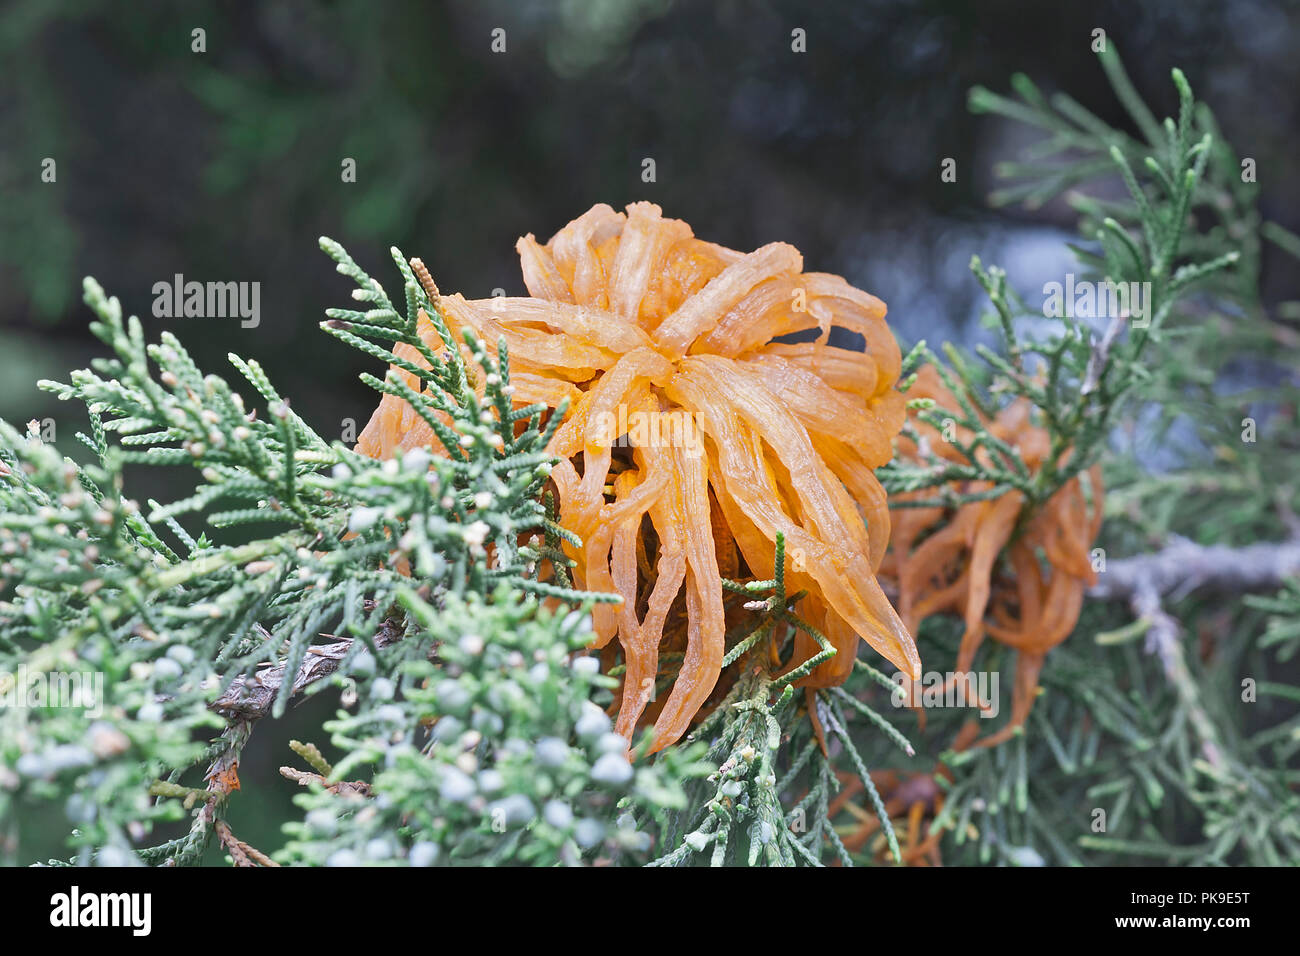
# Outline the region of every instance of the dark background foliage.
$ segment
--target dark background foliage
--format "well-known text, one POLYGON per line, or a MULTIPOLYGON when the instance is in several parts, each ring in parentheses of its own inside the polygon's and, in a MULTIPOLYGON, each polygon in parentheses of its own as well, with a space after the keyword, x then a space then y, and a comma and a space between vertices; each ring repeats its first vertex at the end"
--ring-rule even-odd
POLYGON ((0 15, 0 185, 4 198, 0 221, 0 415, 19 421, 54 413, 31 382, 82 363, 93 348, 79 301, 81 276, 93 273, 157 334, 165 324, 180 334, 204 367, 220 371, 227 350, 256 356, 324 434, 348 416, 364 420, 373 399, 356 379, 357 357, 318 335, 320 313, 347 292, 314 242, 322 232, 342 240, 368 268, 379 270, 390 244, 425 259, 443 288, 473 296, 523 291, 512 243, 527 231, 543 239, 593 203, 651 199, 710 239, 745 249, 779 238, 799 246, 811 268, 837 272, 886 299, 901 336, 938 340, 958 334, 979 298, 965 265, 975 251, 1029 285, 1061 260, 1059 235, 1074 219, 1062 203, 1034 212, 989 210, 990 167, 1015 149, 1007 126, 967 113, 965 92, 976 83, 1003 90, 1012 71, 1024 70, 1046 89, 1066 89, 1110 123, 1126 125, 1089 48, 1091 29, 1102 26, 1124 56, 1137 88, 1160 116, 1174 105, 1168 69, 1179 64, 1218 114, 1230 141, 1258 162, 1267 217, 1296 227, 1300 185, 1278 174, 1296 153, 1300 80, 1293 5, 1269 2, 1104 4, 692 2, 657 0, 450 3, 86 3, 6 2, 0 15), (254 330, 220 319, 161 320, 151 317, 152 285, 179 273, 198 281, 260 281, 263 322, 254 330), (791 29, 807 30, 807 54, 791 52, 791 29), (44 157, 57 160, 58 182, 39 181, 44 157), (940 182, 940 162, 957 160, 957 183, 940 182), (342 158, 357 160, 357 183, 341 182, 342 158), (194 27, 207 30, 207 53, 190 52, 194 27), (507 52, 490 52, 493 28, 506 29, 507 52), (657 183, 640 180, 646 157, 656 159, 657 183))
MULTIPOLYGON (((0 12, 0 416, 16 422, 52 417, 65 451, 80 426, 33 384, 83 365, 97 352, 80 299, 80 277, 91 273, 143 319, 150 340, 165 328, 177 332, 204 369, 227 374, 226 351, 257 358, 300 413, 327 437, 341 434, 346 418, 363 425, 376 398, 355 378, 363 363, 316 330, 325 307, 346 305, 347 286, 315 245, 322 232, 338 239, 375 275, 385 277, 388 245, 425 259, 442 288, 475 297, 524 291, 512 245, 527 231, 543 239, 594 203, 651 199, 711 240, 747 250, 777 238, 797 245, 811 269, 836 272, 885 299, 901 339, 964 339, 981 296, 966 267, 972 253, 1007 267, 1014 283, 1029 291, 1065 271, 1074 214, 1060 201, 1034 211, 989 208, 993 163, 1011 157, 1025 133, 966 109, 966 92, 976 83, 1005 91, 1011 73, 1022 69, 1048 91, 1065 89, 1111 124, 1129 127, 1090 50, 1091 30, 1101 26, 1123 55, 1138 92, 1163 116, 1176 105, 1169 69, 1181 66, 1241 154, 1257 160, 1265 217, 1300 228, 1300 184, 1285 174, 1299 149, 1297 9, 1283 2, 960 3, 931 0, 856 3, 488 0, 472 3, 186 3, 7 0, 0 12), (191 280, 261 282, 261 325, 244 330, 235 319, 155 319, 152 286, 178 273, 191 280), (191 30, 206 29, 206 53, 191 53, 191 30), (45 157, 57 161, 57 183, 40 182, 45 157), (507 52, 491 52, 491 31, 505 28, 507 52), (341 182, 340 163, 355 158, 357 182, 341 182), (790 50, 794 28, 807 31, 807 53, 790 50), (956 159, 957 182, 939 179, 943 159, 956 159), (640 178, 645 157, 656 162, 657 182, 640 178)), ((268 781, 242 835, 271 844, 291 790, 268 781)), ((1267 259, 1266 297, 1297 298, 1294 277, 1267 259)), ((268 739, 245 779, 268 778, 288 754, 268 739)))

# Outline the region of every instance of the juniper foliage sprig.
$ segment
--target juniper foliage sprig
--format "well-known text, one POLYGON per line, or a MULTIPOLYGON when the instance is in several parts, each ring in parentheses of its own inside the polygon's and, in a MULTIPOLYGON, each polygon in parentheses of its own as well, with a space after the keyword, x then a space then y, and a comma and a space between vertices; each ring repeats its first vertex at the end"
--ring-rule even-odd
MULTIPOLYGON (((280 717, 293 696, 338 686, 353 709, 337 728, 349 767, 370 752, 370 742, 350 735, 386 705, 371 685, 402 682, 412 655, 437 653, 427 608, 461 601, 484 621, 474 629, 485 641, 511 648, 513 637, 498 631, 519 624, 483 610, 505 582, 515 602, 531 591, 575 608, 606 598, 538 579, 541 564, 562 561, 540 495, 551 465, 539 409, 514 409, 504 349, 496 361, 470 336, 462 354, 431 355, 418 335, 421 314, 440 324, 435 304, 396 251, 406 291, 404 311, 336 243, 321 241, 371 310, 331 314, 330 333, 416 375, 418 392, 397 377, 367 378, 377 389, 400 395, 445 438, 445 456, 421 449, 382 463, 325 440, 292 410, 255 362, 230 359, 265 405, 264 416, 223 379, 199 371, 174 335, 146 345, 140 323, 87 279, 85 299, 98 318, 92 327, 112 355, 46 389, 88 406, 92 461, 84 467, 0 422, 0 671, 10 687, 25 673, 44 681, 63 672, 105 678, 95 709, 17 705, 0 711, 0 822, 12 837, 20 809, 69 791, 82 795, 66 803, 79 862, 193 863, 214 839, 241 865, 271 858, 236 838, 226 820, 241 753, 257 720, 280 717), (199 479, 191 494, 143 509, 126 495, 126 466, 190 467, 199 479), (190 832, 149 848, 150 831, 189 815, 190 832), (402 343, 422 354, 423 364, 405 362, 391 350, 402 343), (223 729, 208 745, 192 742, 195 732, 223 729)), ((537 624, 530 647, 552 664, 572 651, 572 630, 537 624)), ((672 780, 654 773, 641 780, 637 807, 675 799, 672 780)), ((568 859, 568 844, 556 843, 526 857, 532 863, 568 859)), ((595 686, 580 681, 567 694, 572 710, 595 686)), ((619 793, 628 780, 605 782, 605 792, 619 793)))
MULTIPOLYGON (((1286 478, 1295 450, 1286 389, 1294 386, 1295 332, 1267 315, 1258 287, 1265 238, 1286 249, 1287 230, 1260 222, 1256 187, 1181 74, 1174 71, 1180 116, 1159 125, 1138 99, 1112 50, 1101 62, 1142 136, 1132 137, 1102 123, 1064 94, 1045 97, 1023 76, 1013 81, 1019 101, 973 90, 972 107, 1047 130, 1025 164, 1004 165, 999 171, 1023 182, 995 199, 1041 203, 1068 188, 1085 242, 1076 248, 1082 279, 1151 282, 1150 325, 1139 329, 1123 315, 1103 330, 1065 319, 1044 343, 1021 332, 1046 324, 998 271, 973 265, 995 308, 989 323, 1002 331, 1003 354, 980 348, 981 364, 950 348, 939 366, 963 407, 920 410, 923 421, 971 427, 978 475, 942 473, 945 462, 888 466, 884 481, 892 490, 915 490, 933 481, 973 478, 994 483, 990 496, 1014 487, 1036 502, 1107 449, 1104 552, 1144 551, 1178 533, 1203 542, 1246 544, 1295 528, 1296 486, 1286 478), (987 413, 1007 394, 1033 402, 1065 462, 1024 483, 1011 457, 983 438, 972 408, 987 413), (1126 201, 1102 200, 1080 191, 1094 180, 1118 176, 1128 189, 1126 201), (1254 363, 1252 388, 1235 388, 1231 363, 1254 363), (1179 450, 1157 463, 1149 453, 1173 445, 1179 450), (1037 360, 1036 375, 1025 374, 1027 355, 1037 360)), ((1275 865, 1300 860, 1295 823, 1296 702, 1286 659, 1296 644, 1294 583, 1272 598, 1197 595, 1193 579, 1166 604, 1169 621, 1206 621, 1170 642, 1150 643, 1151 618, 1132 619, 1127 607, 1088 603, 1072 638, 1049 655, 1042 673, 1043 692, 1023 733, 995 749, 943 754, 940 771, 920 760, 895 766, 932 775, 943 797, 925 810, 947 863, 1012 865, 1130 863, 1275 865)), ((932 618, 922 631, 922 656, 953 659, 959 626, 932 618)), ((928 709, 925 739, 951 741, 970 716, 959 709, 928 709)), ((1013 650, 986 646, 979 667, 1009 680, 1013 650)), ((930 504, 955 504, 975 496, 948 493, 930 504)), ((865 741, 871 758, 887 751, 879 738, 865 741)), ((908 360, 940 359, 922 346, 908 360)), ((909 714, 894 719, 910 731, 909 714)))
POLYGON ((590 621, 577 611, 564 615, 547 611, 503 582, 489 604, 478 596, 451 598, 436 608, 408 588, 400 599, 421 627, 418 638, 394 646, 387 677, 371 681, 365 691, 377 706, 341 713, 324 728, 348 757, 322 772, 281 771, 310 788, 295 801, 306 811, 302 822, 289 825, 291 840, 278 856, 286 863, 329 865, 450 863, 459 865, 631 863, 646 859, 663 816, 685 806, 684 786, 711 767, 698 760, 702 747, 672 749, 653 765, 629 763, 627 740, 613 733, 610 719, 591 697, 618 682, 599 673, 598 659, 577 653, 590 641, 590 621))
MULTIPOLYGON (((1210 740, 1191 718, 1175 687, 1153 672, 1132 630, 1078 638, 1055 650, 1044 673, 1045 691, 1022 738, 992 752, 971 752, 947 758, 957 776, 936 826, 952 833, 946 861, 1078 864, 1156 863, 1186 865, 1280 865, 1300 859, 1299 803, 1294 792, 1295 687, 1262 682, 1257 699, 1246 693, 1236 675, 1262 671, 1256 652, 1241 641, 1223 648, 1214 673, 1190 661, 1197 706, 1207 711, 1210 740), (1243 707, 1251 710, 1255 731, 1241 732, 1243 707)), ((1103 618, 1095 612, 1087 623, 1095 627, 1103 618)))
MULTIPOLYGON (((930 360, 959 401, 959 409, 938 409, 928 400, 913 403, 919 419, 950 435, 962 427, 974 435, 966 447, 957 442, 971 464, 953 464, 930 451, 920 463, 894 461, 882 471, 882 482, 889 491, 911 491, 975 479, 993 483, 991 488, 965 495, 946 490, 933 500, 908 502, 908 506, 959 503, 1018 489, 1032 508, 1046 501, 1065 483, 1097 461, 1131 392, 1152 396, 1160 390, 1151 380, 1179 367, 1149 349, 1162 346, 1166 323, 1193 292, 1240 288, 1240 248, 1225 249, 1228 228, 1202 236, 1188 228, 1189 216, 1201 203, 1214 203, 1223 216, 1227 152, 1216 150, 1210 113, 1195 102, 1189 83, 1179 70, 1172 72, 1180 103, 1178 118, 1157 126, 1133 97, 1113 48, 1101 57, 1110 81, 1151 139, 1143 144, 1113 130, 1063 93, 1048 101, 1024 75, 1013 80, 1019 102, 976 88, 971 95, 971 109, 1001 115, 1045 129, 1050 137, 1035 146, 1030 163, 1004 164, 1000 172, 1026 181, 994 198, 1039 203, 1065 189, 1109 174, 1121 178, 1131 198, 1129 203, 1102 202, 1075 192, 1074 203, 1084 214, 1079 227, 1092 246, 1072 246, 1084 279, 1108 288, 1148 289, 1140 314, 1115 313, 1107 327, 1094 328, 1066 307, 1058 317, 1045 317, 1046 308, 1032 307, 1009 285, 1005 272, 972 259, 971 268, 994 308, 987 320, 1001 333, 1001 353, 982 345, 975 349, 985 366, 976 367, 952 345, 944 348, 948 366, 922 342, 909 358, 930 360), (1041 468, 1031 475, 1014 450, 991 434, 985 420, 1003 404, 1018 397, 1028 400, 1050 435, 1051 446, 1041 468), (1213 156, 1214 188, 1206 185, 1207 165, 1213 156), (1069 150, 1070 159, 1056 164, 1047 160, 1069 150)), ((1259 219, 1253 212, 1254 189, 1231 191, 1234 214, 1232 237, 1259 219)))

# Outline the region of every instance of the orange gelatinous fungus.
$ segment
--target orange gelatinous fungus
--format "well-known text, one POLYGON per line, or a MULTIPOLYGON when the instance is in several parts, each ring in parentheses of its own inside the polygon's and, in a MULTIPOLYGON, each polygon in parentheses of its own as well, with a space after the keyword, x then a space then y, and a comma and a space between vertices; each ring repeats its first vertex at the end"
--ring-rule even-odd
MULTIPOLYGON (((990 500, 967 501, 948 516, 941 507, 899 508, 894 513, 890 551, 881 572, 897 584, 899 613, 912 634, 926 616, 947 611, 964 619, 955 673, 968 672, 986 635, 1018 651, 1010 720, 1003 728, 973 745, 991 746, 1009 738, 1026 720, 1038 690, 1038 678, 1046 653, 1070 635, 1078 618, 1085 589, 1096 582, 1089 551, 1100 529, 1103 491, 1099 466, 1086 471, 1087 484, 1076 474, 1026 520, 1023 493, 1012 489, 990 500), (1004 555, 1010 575, 1000 575, 999 558, 1004 555)), ((1041 468, 1051 449, 1048 432, 1032 423, 1028 403, 1022 398, 1003 409, 987 425, 990 433, 1016 450, 1032 474, 1041 468)), ((929 398, 948 410, 961 407, 933 367, 925 366, 907 393, 907 398, 929 398)), ((935 455, 966 464, 964 454, 929 424, 916 419, 914 429, 935 455)), ((967 481, 958 490, 968 495, 992 489, 989 482, 967 481)), ((899 456, 918 457, 918 448, 911 439, 899 438, 899 456)), ((904 493, 898 498, 918 500, 933 496, 932 490, 904 493)), ((972 436, 961 434, 963 444, 972 436)))
MULTIPOLYGON (((436 297, 452 335, 472 329, 490 354, 505 339, 515 403, 570 404, 548 450, 560 459, 552 472, 561 524, 583 540, 581 548, 565 543, 577 586, 622 595, 623 603, 593 613, 597 647, 617 640, 627 666, 615 729, 628 738, 653 713, 656 751, 678 740, 705 708, 719 682, 727 622, 720 577, 744 573, 771 578, 777 534, 784 534, 789 591, 806 591, 798 612, 821 628, 838 652, 799 681, 806 688, 840 684, 850 672, 859 636, 899 669, 918 679, 921 665, 913 639, 875 580, 890 534, 886 496, 872 470, 888 461, 905 418, 905 402, 895 388, 902 360, 879 300, 835 276, 805 272, 798 250, 773 242, 747 254, 696 239, 686 222, 664 218, 658 205, 639 201, 620 213, 601 203, 540 244, 529 234, 516 244, 529 297, 468 300, 458 295, 436 297), (865 352, 826 344, 833 325, 863 336, 865 352), (658 680, 673 677, 666 700, 652 701, 658 680), (776 341, 815 328, 813 342, 776 341), (681 659, 675 675, 661 667, 660 658, 681 659)), ((358 442, 358 450, 379 458, 436 441, 432 430, 395 397, 385 395, 358 442)), ((812 638, 799 633, 788 669, 798 667, 819 650, 812 638)), ((435 352, 445 347, 428 322, 420 334, 435 352)))

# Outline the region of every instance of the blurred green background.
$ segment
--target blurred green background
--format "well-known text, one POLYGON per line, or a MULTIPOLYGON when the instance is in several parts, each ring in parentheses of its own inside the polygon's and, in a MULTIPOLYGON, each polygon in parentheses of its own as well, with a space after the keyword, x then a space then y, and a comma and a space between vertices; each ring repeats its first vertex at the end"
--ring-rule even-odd
MULTIPOLYGON (((1060 202, 1032 212, 988 208, 992 164, 1023 145, 1024 132, 966 112, 966 92, 975 83, 1005 91, 1011 72, 1024 70, 1047 90, 1065 89, 1108 122, 1127 127, 1090 50, 1091 30, 1101 26, 1122 54, 1138 90, 1161 116, 1175 105, 1169 68, 1182 67, 1240 152, 1257 160, 1266 216, 1296 229, 1300 187, 1294 178, 1300 81, 1295 4, 1250 0, 1223 5, 1173 0, 1084 4, 926 2, 674 2, 670 0, 197 3, 7 0, 0 12, 0 415, 14 422, 50 419, 65 452, 83 425, 33 386, 39 377, 61 378, 99 352, 80 304, 80 278, 93 274, 143 320, 148 337, 175 331, 205 370, 228 375, 227 351, 258 359, 303 416, 327 437, 341 436, 348 418, 362 426, 376 400, 356 375, 373 367, 317 330, 324 308, 347 305, 349 287, 315 245, 321 233, 337 238, 381 281, 393 279, 387 247, 423 257, 442 288, 475 297, 524 291, 512 245, 527 231, 544 239, 594 203, 652 199, 704 238, 747 250, 777 238, 797 245, 810 269, 840 273, 889 302, 891 324, 906 341, 967 338, 980 295, 966 268, 972 252, 1005 267, 1027 287, 1063 271, 1074 215, 1060 202), (261 324, 247 330, 235 319, 156 319, 151 287, 178 273, 190 280, 261 283, 261 324), (945 157, 957 162, 956 183, 939 179, 945 157), (807 53, 791 51, 794 29, 805 30, 807 53), (656 182, 641 181, 645 158, 655 160, 656 182), (46 158, 56 161, 56 182, 40 178, 46 158), (356 162, 356 182, 343 182, 341 163, 356 162), (192 51, 195 29, 204 30, 205 52, 192 51), (505 52, 492 51, 496 29, 504 30, 505 52)), ((232 824, 255 845, 274 848, 294 790, 274 769, 293 760, 284 741, 307 734, 334 706, 323 698, 303 705, 279 728, 260 731, 243 768, 245 792, 232 806, 232 824)), ((40 858, 58 853, 61 819, 31 818, 20 857, 40 858)), ((135 497, 168 497, 167 475, 144 475, 135 497)), ((1289 281, 1284 270, 1265 268, 1266 288, 1289 281)))

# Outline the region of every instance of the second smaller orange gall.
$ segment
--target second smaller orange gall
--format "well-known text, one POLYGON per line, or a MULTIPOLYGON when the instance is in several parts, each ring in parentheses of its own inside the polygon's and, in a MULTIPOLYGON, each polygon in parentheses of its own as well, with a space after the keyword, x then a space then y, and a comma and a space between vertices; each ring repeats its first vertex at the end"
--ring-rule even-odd
MULTIPOLYGON (((986 635, 1018 651, 1010 720, 1001 730, 978 741, 974 746, 991 746, 1009 738, 1028 716, 1038 689, 1038 679, 1046 653, 1068 637, 1079 617, 1085 590, 1096 581, 1090 553, 1101 524, 1103 491, 1099 465, 1071 479, 1026 520, 1024 494, 1014 489, 988 500, 970 501, 947 515, 941 506, 894 509, 890 551, 880 573, 896 582, 900 616, 913 635, 926 616, 946 612, 960 616, 965 624, 954 672, 968 672, 986 635)), ((1042 467, 1051 447, 1047 432, 1032 422, 1029 402, 1019 398, 985 424, 994 436, 1016 449, 1032 473, 1042 467)), ((933 367, 925 366, 906 394, 908 399, 927 398, 950 410, 961 407, 933 367)), ((956 462, 968 463, 964 454, 929 424, 914 419, 915 430, 937 455, 956 462)), ((899 438, 899 456, 917 459, 919 452, 913 440, 899 438)), ((966 482, 957 490, 969 494, 992 490, 990 482, 966 482)), ((933 498, 934 489, 898 495, 900 500, 933 498)), ((963 445, 972 435, 959 428, 963 445)))

